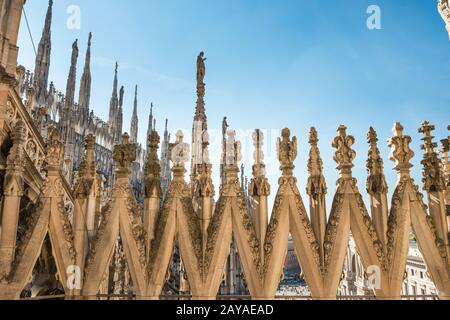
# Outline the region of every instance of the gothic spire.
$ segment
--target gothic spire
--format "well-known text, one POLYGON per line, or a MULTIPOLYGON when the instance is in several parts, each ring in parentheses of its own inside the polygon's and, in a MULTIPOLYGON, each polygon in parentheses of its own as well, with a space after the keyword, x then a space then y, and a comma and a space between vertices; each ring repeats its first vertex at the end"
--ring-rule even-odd
POLYGON ((118 64, 116 61, 115 70, 115 74, 114 78, 112 95, 110 100, 109 119, 109 123, 110 127, 114 130, 116 126, 116 117, 118 106, 118 95, 117 91, 118 85, 118 64))
POLYGON ((130 139, 132 143, 136 143, 137 142, 138 130, 138 124, 137 105, 138 105, 137 98, 138 87, 136 84, 135 91, 135 95, 134 102, 133 113, 131 121, 130 135, 130 139))
POLYGON ((204 81, 206 70, 205 63, 206 59, 204 56, 204 52, 200 52, 197 58, 197 99, 192 134, 192 139, 191 172, 190 176, 191 182, 195 180, 198 174, 197 170, 197 166, 204 164, 209 161, 208 157, 208 145, 209 145, 207 129, 207 119, 205 109, 205 104, 204 100, 205 94, 205 85, 204 81))
POLYGON ((83 73, 80 84, 79 99, 79 107, 83 114, 88 115, 89 113, 90 100, 91 88, 91 74, 90 70, 91 50, 92 33, 89 33, 88 44, 86 53, 85 62, 83 73))
POLYGON ((147 137, 149 137, 152 132, 156 129, 153 125, 154 118, 153 115, 153 103, 151 103, 150 108, 150 112, 148 124, 147 137))
POLYGON ((122 132, 123 126, 123 105, 124 93, 124 89, 123 85, 120 89, 119 102, 118 111, 117 109, 116 124, 115 139, 115 143, 121 143, 122 132))
POLYGON ((72 110, 74 105, 74 101, 76 81, 76 66, 79 52, 78 47, 78 39, 76 39, 73 44, 72 47, 71 65, 67 82, 65 100, 65 104, 66 110, 72 110))
POLYGON ((45 21, 45 23, 41 38, 38 47, 38 51, 36 56, 35 65, 34 77, 35 81, 36 97, 36 101, 43 104, 47 96, 47 91, 49 72, 51 52, 51 32, 52 12, 53 0, 50 0, 49 3, 45 21))

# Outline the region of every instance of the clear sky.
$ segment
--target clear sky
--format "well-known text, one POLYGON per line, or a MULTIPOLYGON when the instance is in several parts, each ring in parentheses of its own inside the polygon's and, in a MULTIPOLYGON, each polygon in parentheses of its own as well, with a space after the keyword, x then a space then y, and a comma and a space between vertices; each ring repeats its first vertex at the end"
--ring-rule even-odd
MULTIPOLYGON (((354 172, 364 192, 367 151, 366 134, 370 125, 378 131, 391 192, 396 181, 386 144, 394 122, 399 121, 405 126, 405 133, 413 137, 412 147, 416 153, 413 171, 417 183, 421 178, 421 164, 420 136, 417 131, 422 121, 428 120, 437 126, 436 135, 439 140, 448 136, 450 101, 450 40, 437 10, 437 1, 383 0, 283 0, 217 0, 211 1, 164 0, 56 0, 53 11, 51 78, 59 90, 64 91, 69 68, 71 43, 78 37, 80 50, 77 77, 81 77, 88 32, 93 31, 92 92, 91 106, 97 115, 106 120, 112 88, 114 62, 119 61, 119 82, 126 87, 124 129, 129 132, 134 86, 139 85, 139 141, 144 144, 150 102, 154 102, 158 128, 161 132, 164 119, 169 118, 171 132, 180 127, 190 133, 195 105, 195 71, 197 54, 203 50, 206 54, 206 105, 210 128, 218 132, 225 114, 232 127, 239 130, 241 139, 250 141, 241 133, 258 127, 275 133, 288 126, 299 139, 299 155, 296 172, 303 195, 307 176, 306 161, 309 148, 307 144, 309 127, 314 125, 319 132, 321 150, 325 165, 325 174, 330 192, 334 194, 334 184, 337 177, 331 144, 340 123, 348 125, 348 132, 356 137, 355 149, 358 153, 354 172), (373 3, 381 8, 382 30, 368 30, 366 8, 373 3), (67 8, 71 5, 79 6, 81 14, 81 27, 78 31, 67 28, 67 8)), ((25 6, 36 47, 40 38, 47 7, 47 0, 28 0, 25 6)), ((20 34, 19 63, 34 70, 34 54, 24 19, 20 34)), ((275 138, 273 133, 268 142, 267 162, 271 164, 268 170, 272 187, 276 189, 278 165, 275 154, 275 138)), ((251 144, 246 143, 244 153, 247 166, 251 165, 251 144)), ((219 152, 217 139, 213 139, 212 156, 217 156, 219 152)), ((219 171, 215 165, 215 179, 219 171)))

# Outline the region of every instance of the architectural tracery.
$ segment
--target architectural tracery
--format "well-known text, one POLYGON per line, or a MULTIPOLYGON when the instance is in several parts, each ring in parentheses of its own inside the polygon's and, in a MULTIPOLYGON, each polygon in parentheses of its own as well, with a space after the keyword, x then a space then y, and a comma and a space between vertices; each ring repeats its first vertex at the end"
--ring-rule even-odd
POLYGON ((356 155, 353 146, 356 140, 344 125, 339 126, 332 144, 339 177, 332 207, 328 216, 325 204, 327 190, 318 143, 319 135, 316 129, 310 129, 307 192, 310 203, 309 214, 299 192, 294 170, 298 152, 298 140, 288 128, 283 129, 277 145, 281 173, 272 213, 269 220, 268 198, 272 189, 267 180, 262 149, 264 137, 260 129, 254 132, 254 162, 250 186, 239 175, 241 146, 234 132, 224 120, 221 182, 216 202, 209 153, 209 140, 204 98, 206 93, 204 53, 199 54, 197 61, 197 100, 191 146, 185 142, 183 132, 177 132, 175 143, 170 143, 167 125, 162 144, 163 159, 159 159, 158 150, 161 139, 150 116, 147 149, 137 144, 137 87, 130 136, 122 131, 124 89, 118 90, 118 66, 116 64, 108 123, 101 121, 89 109, 90 87, 90 54, 92 37, 90 33, 78 105, 74 100, 74 93, 78 47, 74 41, 66 93, 62 96, 51 83, 47 91, 52 7, 50 2, 34 75, 17 65, 17 38, 23 0, 1 0, 0 61, 0 139, 3 170, 0 174, 2 182, 0 236, 0 298, 18 299, 26 292, 42 291, 37 277, 43 270, 54 273, 49 282, 68 298, 96 299, 105 294, 134 295, 139 299, 159 299, 174 269, 178 268, 180 280, 187 279, 192 299, 215 299, 223 282, 230 253, 237 256, 246 287, 253 299, 273 299, 282 276, 290 234, 305 279, 314 299, 335 299, 340 285, 351 233, 360 258, 350 261, 352 271, 361 277, 371 265, 380 269, 380 286, 373 288, 373 294, 380 299, 400 299, 407 262, 411 226, 440 299, 450 299, 450 258, 448 208, 449 200, 448 139, 444 140, 440 158, 432 133, 434 127, 425 121, 419 130, 423 135, 423 183, 429 206, 410 174, 414 153, 410 146, 411 140, 400 123, 394 124, 393 135, 388 144, 398 177, 390 207, 387 198, 387 185, 375 130, 371 127, 368 134, 367 188, 371 208, 367 209, 352 172, 356 155), (79 270, 80 277, 73 282, 69 270, 79 270), (189 181, 184 178, 190 164, 189 181), (174 264, 174 251, 179 256, 174 264))

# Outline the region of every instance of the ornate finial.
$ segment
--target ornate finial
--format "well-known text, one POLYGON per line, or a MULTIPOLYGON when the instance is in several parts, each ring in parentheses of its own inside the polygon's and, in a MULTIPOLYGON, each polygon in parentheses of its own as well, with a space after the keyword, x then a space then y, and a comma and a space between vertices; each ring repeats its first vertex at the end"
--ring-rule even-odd
POLYGON ((293 169, 295 168, 294 164, 293 164, 297 157, 297 138, 294 136, 291 141, 290 136, 291 134, 289 128, 282 129, 282 137, 278 139, 277 145, 278 157, 281 164, 280 168, 283 172, 283 175, 289 175, 289 176, 293 174, 293 169))
POLYGON ((155 194, 161 198, 162 193, 160 183, 161 166, 158 157, 158 151, 160 140, 160 136, 156 131, 152 131, 148 138, 149 154, 145 168, 145 194, 148 199, 150 197, 155 194))
POLYGON ((241 151, 241 145, 239 141, 236 141, 236 132, 233 130, 229 130, 227 133, 228 138, 226 144, 226 165, 228 166, 232 166, 237 168, 238 166, 239 160, 240 162, 242 158, 241 151))
POLYGON ((185 162, 189 161, 189 144, 185 143, 184 142, 184 136, 181 130, 176 133, 176 142, 174 143, 169 145, 169 152, 170 158, 169 160, 173 162, 175 168, 176 167, 182 167, 184 171, 185 162))
POLYGON ((313 127, 311 127, 309 135, 309 142, 311 146, 308 162, 308 167, 309 175, 307 187, 307 194, 311 196, 316 196, 320 194, 324 194, 327 192, 327 188, 324 176, 323 175, 323 162, 321 158, 320 153, 318 146, 318 142, 319 142, 317 130, 313 127))
POLYGON ((254 158, 255 164, 262 165, 264 165, 264 154, 262 149, 264 140, 264 135, 263 133, 260 129, 256 129, 252 136, 255 149, 254 154, 254 158))
POLYGON ((386 193, 388 189, 387 185, 383 171, 384 167, 383 161, 380 155, 380 152, 377 145, 378 139, 376 131, 370 126, 368 134, 367 141, 370 146, 367 163, 367 170, 369 175, 367 181, 367 190, 369 194, 386 193))
POLYGON ((78 198, 83 198, 87 197, 90 193, 93 185, 94 180, 96 177, 96 172, 95 155, 94 150, 96 138, 93 134, 88 134, 85 138, 85 154, 81 162, 79 167, 78 172, 75 183, 74 192, 78 198))
POLYGON ((322 174, 323 168, 323 162, 320 156, 320 152, 318 148, 318 142, 319 142, 317 130, 313 127, 310 129, 309 138, 309 143, 311 146, 310 154, 308 164, 308 168, 310 175, 318 175, 322 174))
POLYGON ((47 155, 46 161, 48 165, 49 169, 57 170, 61 170, 64 160, 64 145, 61 141, 60 131, 54 126, 50 126, 48 129, 47 155))
POLYGON ((136 151, 137 147, 135 143, 130 143, 130 137, 126 132, 122 137, 122 144, 114 146, 113 158, 115 162, 116 166, 116 172, 121 175, 128 175, 130 171, 130 166, 136 159, 136 151))
MULTIPOLYGON (((257 129, 253 134, 253 140, 255 149, 254 154, 254 159, 255 163, 253 167, 253 177, 251 180, 249 188, 252 196, 268 196, 270 193, 270 186, 266 177, 265 165, 263 159, 264 161, 264 155, 262 150, 263 144, 264 135, 261 130, 257 129)), ((246 182, 244 186, 248 185, 246 182)), ((244 173, 241 174, 244 176, 244 173)))
POLYGON ((414 156, 414 153, 409 146, 412 140, 410 136, 404 136, 403 133, 404 127, 398 122, 394 124, 393 132, 394 136, 388 142, 388 146, 392 148, 390 159, 396 163, 394 169, 400 173, 404 173, 409 174, 409 170, 414 166, 409 162, 414 156))
POLYGON ((351 170, 353 167, 353 161, 356 157, 356 152, 351 148, 355 142, 354 136, 348 136, 346 130, 347 132, 347 127, 343 125, 340 125, 337 131, 339 135, 333 140, 332 147, 337 149, 333 157, 334 161, 338 164, 337 169, 340 171, 341 175, 351 175, 351 170))
POLYGON ((428 121, 425 121, 419 129, 419 133, 423 133, 424 137, 421 139, 425 142, 420 148, 425 151, 423 160, 420 162, 423 166, 423 177, 424 189, 428 192, 437 192, 441 191, 446 190, 445 183, 445 178, 442 171, 442 164, 438 157, 437 153, 435 150, 438 144, 433 142, 434 137, 431 133, 435 130, 435 126, 430 124, 428 121))

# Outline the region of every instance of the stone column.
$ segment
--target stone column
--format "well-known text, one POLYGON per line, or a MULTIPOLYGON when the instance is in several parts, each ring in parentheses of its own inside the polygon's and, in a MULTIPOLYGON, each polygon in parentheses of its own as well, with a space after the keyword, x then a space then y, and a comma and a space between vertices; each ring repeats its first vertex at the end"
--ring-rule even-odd
POLYGON ((20 209, 20 201, 23 194, 23 188, 24 186, 23 177, 25 170, 25 162, 24 145, 26 141, 26 130, 22 120, 18 120, 12 134, 13 146, 10 151, 7 161, 7 165, 4 186, 4 197, 2 223, 2 232, 0 242, 0 274, 10 273, 11 264, 14 259, 18 224, 20 209))
POLYGON ((156 220, 160 206, 162 195, 160 180, 161 167, 158 158, 158 147, 160 142, 160 138, 157 132, 153 131, 148 137, 149 153, 144 172, 145 195, 144 202, 144 227, 147 234, 147 259, 150 254, 151 242, 154 237, 154 231, 156 220))
POLYGON ((312 227, 317 241, 318 241, 321 260, 322 264, 324 261, 324 253, 323 246, 325 239, 325 234, 327 225, 326 208, 326 201, 325 197, 327 192, 327 188, 323 174, 323 165, 318 146, 319 141, 317 132, 315 128, 311 128, 309 138, 309 142, 311 146, 308 163, 308 167, 309 175, 307 187, 307 192, 310 202, 310 211, 312 227))
POLYGON ((264 159, 264 155, 262 149, 264 136, 261 130, 257 129, 253 134, 253 138, 255 150, 254 156, 253 177, 250 183, 250 194, 252 198, 253 208, 253 219, 255 230, 259 243, 261 261, 264 261, 264 245, 268 223, 268 197, 270 194, 270 186, 266 177, 264 159))

